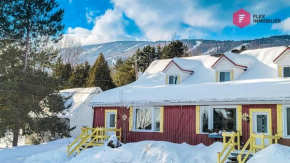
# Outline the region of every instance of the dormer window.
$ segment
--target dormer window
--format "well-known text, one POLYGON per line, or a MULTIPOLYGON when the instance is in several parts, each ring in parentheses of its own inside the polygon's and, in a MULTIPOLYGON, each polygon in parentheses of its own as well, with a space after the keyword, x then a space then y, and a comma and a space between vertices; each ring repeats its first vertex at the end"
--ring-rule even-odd
POLYGON ((168 84, 178 84, 178 75, 170 75, 168 76, 169 80, 168 78, 168 84))
POLYGON ((286 67, 283 67, 283 77, 290 77, 290 66, 286 67))
POLYGON ((230 78, 231 74, 230 75, 231 72, 230 71, 226 71, 224 72, 220 72, 220 82, 224 82, 229 81, 231 80, 231 76, 230 78))

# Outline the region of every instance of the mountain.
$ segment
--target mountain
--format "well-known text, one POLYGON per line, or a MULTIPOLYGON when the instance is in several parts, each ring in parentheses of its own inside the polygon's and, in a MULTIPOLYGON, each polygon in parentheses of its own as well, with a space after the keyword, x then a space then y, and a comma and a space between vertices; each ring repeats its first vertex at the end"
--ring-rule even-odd
MULTIPOLYGON (((265 38, 261 38, 253 40, 243 40, 239 41, 227 40, 224 41, 216 40, 190 39, 182 40, 181 41, 188 46, 188 52, 192 55, 220 54, 229 51, 234 48, 245 44, 247 49, 253 49, 269 47, 278 46, 290 46, 290 35, 280 35, 278 36, 273 36, 265 38)), ((93 64, 100 53, 103 53, 106 58, 110 64, 114 63, 118 58, 126 58, 134 54, 138 48, 142 48, 147 45, 157 46, 158 44, 163 45, 168 44, 170 41, 159 41, 155 42, 149 41, 119 41, 115 42, 83 46, 83 52, 77 61, 80 63, 87 61, 91 64, 93 64)))

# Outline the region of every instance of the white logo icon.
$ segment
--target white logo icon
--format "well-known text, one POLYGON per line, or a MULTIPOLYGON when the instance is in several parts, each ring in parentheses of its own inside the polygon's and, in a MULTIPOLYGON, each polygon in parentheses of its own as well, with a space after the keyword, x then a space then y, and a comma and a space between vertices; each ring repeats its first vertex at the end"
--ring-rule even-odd
POLYGON ((246 15, 243 14, 239 15, 239 23, 243 22, 241 21, 246 17, 244 16, 246 15))

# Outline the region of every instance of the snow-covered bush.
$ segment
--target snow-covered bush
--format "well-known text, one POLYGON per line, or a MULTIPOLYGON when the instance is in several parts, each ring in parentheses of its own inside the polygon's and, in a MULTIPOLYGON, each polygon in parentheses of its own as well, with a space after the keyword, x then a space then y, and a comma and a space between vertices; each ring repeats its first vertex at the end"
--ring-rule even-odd
POLYGON ((108 140, 107 146, 111 147, 112 148, 117 148, 121 146, 122 146, 121 142, 120 142, 116 136, 116 135, 113 134, 113 136, 112 134, 108 140))

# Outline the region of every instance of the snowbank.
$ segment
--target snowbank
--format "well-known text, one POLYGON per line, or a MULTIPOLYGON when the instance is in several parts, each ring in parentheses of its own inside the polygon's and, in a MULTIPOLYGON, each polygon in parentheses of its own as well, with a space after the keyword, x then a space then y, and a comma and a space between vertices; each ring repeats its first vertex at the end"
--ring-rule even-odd
POLYGON ((24 161, 27 157, 44 152, 48 151, 52 151, 51 150, 57 153, 60 151, 58 148, 65 146, 69 144, 74 140, 70 139, 60 139, 58 140, 57 140, 45 143, 38 145, 26 145, 10 148, 0 149, 0 162, 3 163, 20 163, 24 161))
POLYGON ((256 153, 247 163, 289 163, 290 161, 290 147, 289 147, 282 145, 278 144, 274 144, 256 153))
POLYGON ((63 162, 72 163, 100 162, 131 162, 135 163, 146 162, 158 162, 162 163, 167 162, 178 162, 182 163, 186 162, 203 163, 215 163, 217 158, 217 152, 222 151, 222 143, 218 142, 215 143, 210 146, 206 146, 201 144, 194 146, 185 143, 179 144, 161 141, 141 141, 143 142, 129 143, 124 145, 118 148, 111 148, 106 146, 98 147, 94 147, 83 151, 75 157, 68 158, 65 150, 66 146, 58 149, 43 153, 27 158, 25 163, 47 162, 52 163, 59 163, 63 162))

